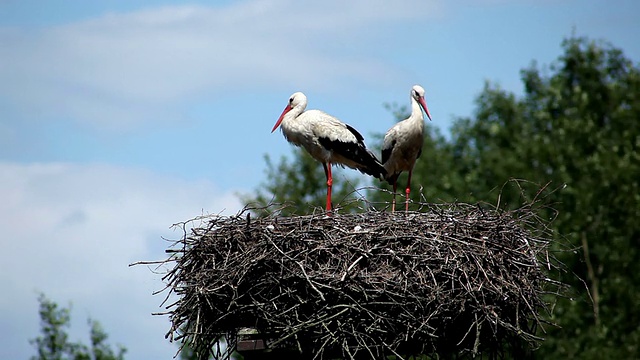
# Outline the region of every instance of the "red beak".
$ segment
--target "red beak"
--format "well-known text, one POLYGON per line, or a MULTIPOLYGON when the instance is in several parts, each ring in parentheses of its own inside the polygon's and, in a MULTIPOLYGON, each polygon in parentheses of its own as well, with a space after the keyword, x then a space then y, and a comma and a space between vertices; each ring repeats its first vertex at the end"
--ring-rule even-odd
POLYGON ((291 104, 288 104, 283 111, 273 128, 271 132, 274 132, 280 125, 284 117, 292 108, 290 105, 291 104))
POLYGON ((419 100, 420 105, 421 105, 430 121, 432 120, 427 106, 424 97, 421 97, 419 100))

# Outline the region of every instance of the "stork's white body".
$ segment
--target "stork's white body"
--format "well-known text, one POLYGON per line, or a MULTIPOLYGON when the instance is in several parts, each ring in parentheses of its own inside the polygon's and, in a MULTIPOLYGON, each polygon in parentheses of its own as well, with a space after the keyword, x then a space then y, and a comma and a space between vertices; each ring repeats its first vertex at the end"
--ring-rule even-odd
POLYGON ((322 163, 331 163, 349 167, 355 169, 362 167, 362 165, 355 161, 332 149, 326 147, 321 144, 320 139, 327 139, 331 142, 338 143, 336 142, 357 144, 360 140, 348 129, 347 125, 336 118, 326 113, 319 110, 313 110, 305 111, 299 114, 294 113, 294 109, 285 115, 281 125, 283 134, 288 141, 297 146, 301 146, 307 150, 311 156, 322 163))
POLYGON ((421 156, 424 139, 424 117, 422 112, 423 108, 429 119, 431 118, 424 97, 424 89, 416 84, 412 89, 410 98, 412 111, 410 117, 399 122, 387 131, 384 138, 382 148, 382 159, 383 165, 387 173, 386 180, 393 185, 394 196, 392 206, 392 211, 395 211, 395 194, 397 186, 397 180, 402 171, 407 171, 409 174, 406 190, 406 208, 408 211, 408 205, 410 189, 411 174, 417 160, 421 156))
POLYGON ((390 149, 390 153, 388 157, 383 160, 385 169, 388 175, 399 174, 403 171, 408 171, 412 170, 417 160, 421 154, 424 140, 424 118, 419 104, 412 97, 412 112, 410 117, 398 123, 388 130, 384 137, 382 149, 390 149))
POLYGON ((352 127, 342 122, 338 119, 324 112, 317 110, 306 111, 307 99, 304 94, 297 92, 292 95, 287 106, 278 120, 272 131, 280 126, 286 139, 293 144, 305 148, 312 157, 322 163, 327 177, 327 212, 331 209, 330 199, 332 182, 331 165, 333 163, 352 168, 380 179, 384 178, 386 173, 384 168, 377 158, 366 148, 363 136, 352 127))

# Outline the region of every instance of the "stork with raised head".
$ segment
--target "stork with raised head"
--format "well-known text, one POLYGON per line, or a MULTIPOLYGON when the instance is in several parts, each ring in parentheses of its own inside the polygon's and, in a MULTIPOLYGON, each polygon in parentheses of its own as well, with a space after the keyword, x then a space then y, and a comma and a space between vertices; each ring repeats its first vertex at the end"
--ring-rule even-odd
POLYGON ((333 163, 359 170, 361 172, 381 179, 385 178, 386 172, 383 166, 373 153, 366 148, 363 136, 352 127, 342 122, 338 119, 319 110, 311 110, 305 111, 307 104, 307 97, 301 92, 296 92, 290 96, 289 101, 273 128, 273 133, 280 125, 285 138, 294 145, 303 147, 315 159, 322 163, 326 177, 327 191, 326 210, 331 212, 331 193, 333 181, 331 171, 331 164, 333 163))
POLYGON ((423 109, 430 121, 431 116, 427 107, 424 95, 425 93, 424 89, 418 85, 413 85, 410 95, 412 112, 409 118, 399 122, 387 131, 384 138, 382 148, 382 162, 387 174, 385 178, 393 187, 393 191, 392 212, 395 211, 396 201, 397 180, 402 171, 408 171, 408 175, 407 186, 405 190, 406 201, 404 210, 408 211, 411 179, 413 169, 416 161, 421 155, 424 138, 424 119, 422 111, 423 109))

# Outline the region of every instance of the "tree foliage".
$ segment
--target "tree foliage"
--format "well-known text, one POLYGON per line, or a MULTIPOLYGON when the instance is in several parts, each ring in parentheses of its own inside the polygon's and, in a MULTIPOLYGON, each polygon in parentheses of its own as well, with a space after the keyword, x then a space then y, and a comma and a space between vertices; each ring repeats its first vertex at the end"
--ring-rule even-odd
POLYGON ((88 324, 90 328, 90 345, 88 346, 80 342, 70 342, 67 331, 70 326, 70 308, 59 307, 59 305, 41 294, 38 299, 39 303, 39 311, 41 326, 41 332, 39 336, 29 341, 37 349, 37 355, 30 358, 33 360, 123 360, 126 348, 118 346, 117 350, 113 350, 107 343, 108 336, 98 321, 89 319, 88 324))
MULTIPOLYGON (((519 96, 487 81, 476 99, 476 109, 472 117, 456 118, 448 140, 427 122, 423 153, 414 170, 412 198, 417 201, 423 196, 428 202, 485 201, 507 207, 517 207, 537 196, 542 196, 558 213, 540 214, 554 220, 551 225, 564 247, 556 255, 567 265, 567 274, 551 274, 574 286, 574 299, 558 301, 552 320, 562 327, 539 334, 547 339, 536 353, 542 358, 567 359, 638 358, 640 354, 640 253, 638 247, 640 233, 640 68, 610 44, 571 36, 562 43, 563 54, 552 64, 542 70, 534 63, 520 72, 525 91, 519 96)), ((292 162, 283 161, 278 168, 279 176, 273 176, 274 166, 268 162, 270 176, 259 194, 264 197, 287 195, 286 199, 298 204, 308 201, 307 185, 318 183, 322 188, 324 174, 308 172, 301 181, 299 171, 304 168, 304 160, 297 158, 292 162)), ((397 120, 406 117, 406 108, 391 108, 397 120)), ((374 200, 390 201, 390 195, 381 192, 371 194, 374 200)), ((400 187, 405 185, 406 173, 399 181, 400 187)))

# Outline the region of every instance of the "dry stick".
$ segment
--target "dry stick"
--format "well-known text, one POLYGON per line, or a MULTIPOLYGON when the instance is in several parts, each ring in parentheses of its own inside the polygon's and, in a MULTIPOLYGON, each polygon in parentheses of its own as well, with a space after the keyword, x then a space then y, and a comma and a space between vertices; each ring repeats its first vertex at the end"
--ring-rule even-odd
POLYGON ((473 356, 475 357, 478 352, 478 348, 480 344, 481 324, 481 322, 478 322, 477 313, 475 315, 476 322, 475 320, 476 325, 476 338, 474 343, 473 352, 473 356))
POLYGON ((313 322, 308 322, 302 323, 292 328, 292 332, 286 336, 277 340, 272 343, 272 346, 275 346, 290 337, 296 334, 303 329, 307 327, 311 327, 322 323, 326 321, 331 320, 338 317, 349 309, 345 309, 333 315, 320 319, 313 322))
POLYGON ((383 345, 389 349, 398 359, 403 360, 404 360, 404 357, 403 357, 398 353, 390 346, 385 342, 383 342, 383 345))
POLYGON ((340 280, 340 281, 344 281, 349 271, 353 269, 358 262, 364 257, 361 255, 350 265, 344 273, 340 280))
POLYGON ((600 323, 599 314, 599 289, 598 278, 597 278, 591 261, 589 248, 586 234, 583 230, 581 233, 581 239, 583 251, 583 254, 587 268, 587 273, 588 277, 591 282, 591 293, 593 294, 592 299, 595 324, 598 327, 600 323))
POLYGON ((326 300, 323 294, 313 283, 306 272, 301 262, 297 261, 295 261, 297 265, 301 268, 302 272, 304 275, 306 279, 312 288, 319 294, 320 298, 324 301, 326 301, 326 300))

